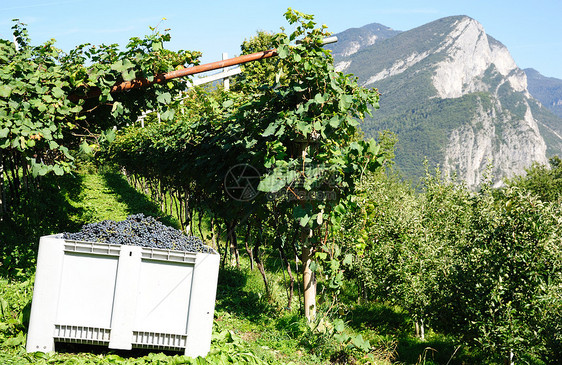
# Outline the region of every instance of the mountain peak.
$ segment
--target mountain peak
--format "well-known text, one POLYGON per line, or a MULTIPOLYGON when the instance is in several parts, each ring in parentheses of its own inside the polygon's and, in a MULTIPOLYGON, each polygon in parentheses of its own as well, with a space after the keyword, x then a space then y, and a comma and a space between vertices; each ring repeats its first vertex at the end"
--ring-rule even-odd
POLYGON ((449 16, 438 19, 437 22, 448 22, 453 23, 457 21, 468 20, 477 22, 475 19, 467 15, 452 15, 454 16, 449 16))
POLYGON ((361 27, 358 29, 363 29, 372 32, 372 33, 388 31, 386 32, 396 32, 396 31, 389 27, 381 24, 379 23, 372 23, 361 27))
MULTIPOLYGON (((544 106, 556 115, 562 118, 562 80, 556 78, 544 76, 538 71, 532 68, 528 68, 524 70, 527 76, 529 92, 540 101, 543 106, 544 106)), ((559 134, 562 135, 562 127, 559 134)))
POLYGON ((435 52, 444 51, 448 56, 437 65, 433 80, 439 96, 443 98, 450 98, 459 97, 467 93, 488 89, 487 83, 481 82, 487 77, 486 72, 496 72, 509 79, 512 87, 518 91, 524 91, 527 85, 524 73, 518 68, 506 47, 502 44, 486 34, 483 27, 478 21, 466 16, 458 16, 445 19, 451 24, 451 29, 440 46, 435 52))
POLYGON ((358 28, 350 28, 338 34, 338 43, 327 45, 326 48, 332 50, 334 57, 347 57, 357 52, 361 49, 372 45, 379 41, 390 38, 402 32, 391 28, 378 23, 372 23, 358 28))
POLYGON ((524 69, 525 73, 529 76, 542 77, 544 77, 539 71, 533 68, 528 68, 524 69))
MULTIPOLYGON (((396 33, 384 39, 378 39, 373 43, 364 42, 361 38, 379 29, 374 25, 351 29, 338 35, 340 50, 349 50, 334 54, 336 68, 355 75, 364 86, 376 87, 382 92, 380 108, 365 124, 363 129, 367 136, 375 136, 378 131, 390 130, 397 134, 396 164, 408 178, 420 177, 425 156, 431 163, 441 165, 446 174, 456 174, 470 186, 477 187, 490 163, 495 183, 500 184, 503 177, 524 173, 524 169, 534 162, 546 163, 547 145, 543 136, 547 127, 551 129, 551 139, 555 140, 559 135, 555 120, 547 121, 527 89, 527 76, 517 65, 504 45, 486 33, 481 23, 465 14, 440 19, 410 30, 396 33), (350 47, 355 41, 355 50, 350 47)), ((548 148, 554 150, 559 148, 550 144, 548 148)))

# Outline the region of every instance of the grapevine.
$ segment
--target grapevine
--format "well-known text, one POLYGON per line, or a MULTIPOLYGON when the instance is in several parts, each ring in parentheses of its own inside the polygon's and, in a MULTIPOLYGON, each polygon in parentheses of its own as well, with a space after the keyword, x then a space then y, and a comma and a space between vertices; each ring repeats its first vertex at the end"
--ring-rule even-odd
MULTIPOLYGON (((312 16, 289 10, 284 16, 297 29, 291 34, 281 33, 270 35, 260 33, 257 38, 243 44, 243 51, 252 52, 259 48, 276 49, 279 57, 245 65, 243 75, 235 80, 230 91, 193 89, 178 107, 175 121, 147 124, 143 130, 134 125, 120 130, 116 138, 104 152, 106 158, 115 163, 134 181, 144 181, 169 192, 176 191, 187 192, 190 207, 206 212, 226 226, 228 243, 224 245, 224 255, 228 245, 237 263, 237 236, 245 233, 246 241, 254 243, 254 249, 245 248, 256 261, 267 287, 267 282, 259 256, 260 245, 264 244, 280 250, 281 256, 290 248, 302 253, 302 261, 308 264, 315 260, 317 251, 338 252, 329 247, 330 230, 337 228, 342 215, 352 204, 355 185, 365 171, 374 171, 383 164, 383 157, 378 144, 373 140, 361 140, 358 128, 360 121, 378 105, 379 91, 361 87, 354 76, 335 71, 331 54, 321 46, 323 39, 329 35, 323 26, 317 27, 312 16), (228 195, 224 182, 233 167, 246 165, 261 176, 256 195, 249 201, 237 200, 228 195)), ((341 283, 342 270, 334 269, 334 288, 341 283)), ((335 268, 339 256, 331 253, 327 258, 335 268)))
POLYGON ((14 40, 0 40, 0 189, 3 193, 1 212, 7 212, 10 206, 15 205, 23 189, 40 189, 39 177, 49 174, 63 175, 72 171, 76 155, 81 151, 91 152, 99 150, 100 144, 111 139, 113 129, 132 123, 146 110, 159 110, 163 120, 172 120, 177 97, 185 88, 185 80, 172 80, 164 84, 156 84, 152 87, 111 94, 112 87, 120 82, 140 78, 151 80, 158 74, 197 64, 201 53, 194 51, 171 51, 164 49, 164 43, 170 40, 170 33, 160 33, 156 28, 152 28, 152 33, 142 38, 132 38, 123 51, 115 44, 98 46, 87 44, 79 45, 67 54, 56 48, 54 39, 39 46, 33 46, 24 24, 17 21, 13 27, 14 40))

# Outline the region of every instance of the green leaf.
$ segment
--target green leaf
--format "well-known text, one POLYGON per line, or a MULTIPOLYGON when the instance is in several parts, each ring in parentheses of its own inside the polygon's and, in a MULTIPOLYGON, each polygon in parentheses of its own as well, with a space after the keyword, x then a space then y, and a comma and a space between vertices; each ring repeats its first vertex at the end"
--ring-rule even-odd
POLYGON ((353 96, 349 95, 345 95, 339 99, 339 110, 342 111, 346 111, 352 105, 353 101, 353 96))
POLYGON ((312 127, 311 123, 305 122, 307 121, 298 120, 296 124, 296 130, 302 132, 302 134, 307 135, 311 133, 312 131, 312 127))
POLYGON ((349 125, 353 127, 357 127, 359 125, 359 121, 357 119, 353 118, 347 118, 347 121, 349 125))
POLYGON ((43 176, 47 174, 51 170, 50 166, 48 166, 44 164, 40 163, 42 164, 32 164, 32 175, 36 177, 37 176, 43 176))
POLYGON ((57 165, 56 164, 53 168, 53 170, 55 174, 55 175, 60 176, 64 175, 64 170, 61 166, 57 165))
POLYGON ((122 60, 119 60, 111 65, 111 69, 120 72, 122 72, 127 70, 134 66, 132 62, 130 60, 126 59, 122 60))
POLYGON ((63 97, 65 94, 63 90, 59 88, 53 88, 52 90, 52 94, 56 99, 63 97))
POLYGON ((117 71, 121 72, 122 71, 126 68, 123 67, 123 61, 121 60, 119 60, 117 61, 111 65, 111 69, 117 71))
POLYGON ((339 319, 334 320, 333 324, 334 326, 334 330, 337 332, 343 332, 345 328, 345 324, 343 320, 338 318, 339 319))
POLYGON ((280 59, 284 59, 288 56, 289 52, 289 47, 285 45, 281 45, 277 50, 278 56, 280 59))
POLYGON ((121 74, 125 82, 126 81, 130 81, 135 79, 136 77, 136 71, 133 69, 128 69, 130 70, 123 71, 121 74))
POLYGON ((343 204, 339 204, 334 208, 334 212, 339 215, 343 215, 345 214, 347 210, 345 206, 343 204))
POLYGON ((293 208, 293 216, 299 223, 303 227, 307 225, 311 218, 309 215, 309 210, 308 210, 303 207, 299 205, 293 208))
POLYGON ((84 141, 79 145, 80 151, 81 151, 87 155, 91 155, 93 151, 92 147, 85 141, 84 141))
POLYGON ((360 333, 359 335, 352 337, 352 344, 358 348, 366 352, 370 351, 371 347, 371 346, 368 340, 363 339, 362 335, 360 333))
POLYGON ((266 137, 271 135, 274 134, 277 128, 277 123, 273 122, 268 126, 262 134, 263 137, 266 137))
POLYGON ((25 335, 21 332, 19 332, 17 336, 8 338, 8 339, 4 341, 4 346, 11 347, 19 346, 20 345, 24 343, 25 343, 25 335))
POLYGON ((286 180, 284 176, 280 176, 274 173, 265 176, 264 180, 261 180, 258 186, 258 190, 264 192, 273 193, 277 192, 281 189, 286 185, 286 180))
POLYGON ((286 126, 285 125, 281 125, 281 127, 276 131, 275 135, 280 137, 284 135, 286 128, 286 126))
POLYGON ((334 339, 339 342, 339 343, 344 344, 349 341, 350 337, 350 335, 343 333, 338 333, 334 335, 334 339))
POLYGON ((312 261, 310 264, 310 269, 312 272, 316 272, 318 270, 319 266, 316 261, 312 261))
POLYGON ((309 223, 311 221, 311 217, 307 214, 304 215, 304 216, 299 219, 299 223, 302 227, 306 227, 309 223))
POLYGON ((108 142, 110 143, 114 141, 116 137, 116 130, 112 128, 104 132, 102 132, 101 136, 108 142))
POLYGON ((379 153, 380 149, 380 145, 376 143, 377 142, 373 139, 369 139, 367 143, 368 143, 368 145, 367 152, 375 156, 379 153))
POLYGON ((168 121, 173 120, 174 114, 175 116, 175 112, 173 109, 169 108, 162 113, 161 114, 161 119, 164 121, 168 121))
POLYGON ((339 116, 333 116, 329 121, 329 125, 333 128, 337 128, 341 124, 341 120, 340 120, 339 116))
POLYGON ((171 101, 171 94, 168 92, 166 92, 161 94, 157 97, 157 101, 162 104, 169 104, 171 101))
POLYGON ((7 85, 0 85, 0 97, 8 98, 10 96, 12 89, 7 85))
POLYGON ((6 316, 8 315, 9 305, 7 301, 4 298, 0 297, 0 315, 2 316, 6 316))
POLYGON ((325 101, 325 99, 321 93, 317 93, 314 98, 315 102, 319 104, 323 104, 325 101))
POLYGON ((121 102, 116 101, 116 102, 113 103, 112 110, 111 112, 114 117, 119 115, 123 114, 123 106, 121 102))

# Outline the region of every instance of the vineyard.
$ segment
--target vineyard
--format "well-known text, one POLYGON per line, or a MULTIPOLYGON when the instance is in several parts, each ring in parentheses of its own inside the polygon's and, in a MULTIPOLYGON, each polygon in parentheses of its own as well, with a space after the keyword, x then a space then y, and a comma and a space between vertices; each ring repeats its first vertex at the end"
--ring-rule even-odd
POLYGON ((241 44, 242 55, 272 49, 277 56, 244 64, 227 91, 219 85, 188 88, 188 78, 165 79, 164 75, 199 65, 198 51, 171 51, 164 48, 171 35, 156 28, 143 38, 133 38, 125 47, 80 45, 67 54, 56 48, 54 42, 33 46, 23 23, 13 23, 14 40, 0 40, 0 310, 0 359, 3 363, 24 364, 179 364, 224 363, 323 364, 327 363, 488 364, 504 363, 556 364, 562 357, 562 163, 554 156, 548 166, 535 165, 522 176, 506 181, 503 188, 493 188, 486 179, 475 192, 429 165, 424 178, 415 188, 393 168, 395 138, 391 132, 381 132, 377 139, 365 139, 360 128, 363 117, 377 112, 380 90, 361 87, 354 76, 335 71, 331 54, 322 47, 328 27, 316 24, 312 16, 289 9, 285 15, 292 32, 260 33, 241 44), (24 353, 39 236, 65 232, 67 238, 83 240, 98 239, 100 230, 119 243, 200 251, 210 246, 222 255, 211 354, 197 360, 171 353, 114 353, 90 347, 62 346, 59 354, 24 353), (137 238, 125 239, 115 232, 134 231, 137 238), (138 118, 149 111, 142 125, 138 118))

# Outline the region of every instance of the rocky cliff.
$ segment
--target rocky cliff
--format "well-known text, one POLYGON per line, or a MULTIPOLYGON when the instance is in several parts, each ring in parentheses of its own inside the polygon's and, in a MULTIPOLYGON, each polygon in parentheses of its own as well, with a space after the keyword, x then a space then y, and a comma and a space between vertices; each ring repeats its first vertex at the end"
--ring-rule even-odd
POLYGON ((495 185, 500 185, 503 178, 521 174, 534 162, 547 163, 547 155, 562 151, 562 138, 556 143, 556 135, 548 131, 548 140, 553 145, 548 147, 543 136, 547 128, 557 130, 557 122, 562 128, 562 120, 545 118, 540 105, 527 90, 526 73, 519 69, 505 46, 487 34, 480 23, 466 15, 441 19, 425 25, 355 49, 353 54, 335 54, 336 66, 345 72, 355 74, 365 86, 378 88, 381 93, 381 107, 363 127, 367 135, 376 136, 377 132, 386 129, 394 131, 399 139, 396 154, 397 165, 407 177, 414 179, 422 174, 424 158, 434 165, 440 165, 447 174, 455 175, 474 188, 480 183, 487 168, 491 169, 495 185))

